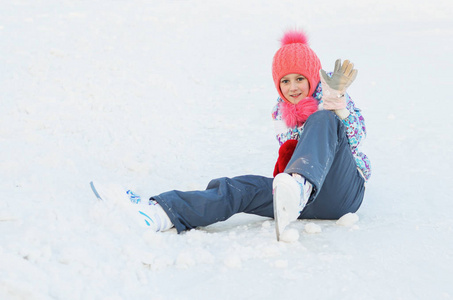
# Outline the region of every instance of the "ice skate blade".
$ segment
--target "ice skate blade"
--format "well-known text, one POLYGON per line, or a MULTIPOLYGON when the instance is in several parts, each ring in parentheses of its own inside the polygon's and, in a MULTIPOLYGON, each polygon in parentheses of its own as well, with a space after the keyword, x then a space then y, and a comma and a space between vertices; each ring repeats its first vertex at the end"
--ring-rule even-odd
POLYGON ((102 197, 100 195, 96 189, 94 184, 92 180, 90 183, 90 186, 94 194, 97 198, 98 200, 103 201, 102 197))
POLYGON ((273 199, 274 219, 275 223, 276 237, 277 241, 280 241, 280 237, 282 233, 284 228, 283 224, 280 224, 281 222, 279 205, 278 198, 278 189, 276 186, 273 191, 273 199))

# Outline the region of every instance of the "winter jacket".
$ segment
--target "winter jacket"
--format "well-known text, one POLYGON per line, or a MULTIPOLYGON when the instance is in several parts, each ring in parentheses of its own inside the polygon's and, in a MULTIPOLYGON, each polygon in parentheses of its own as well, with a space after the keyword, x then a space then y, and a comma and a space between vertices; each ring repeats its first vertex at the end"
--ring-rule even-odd
MULTIPOLYGON (((354 157, 358 169, 366 181, 371 177, 371 166, 368 157, 358 149, 359 145, 366 135, 366 131, 365 122, 360 110, 355 105, 353 101, 348 94, 346 94, 347 108, 350 112, 349 116, 342 121, 346 128, 346 134, 348 138, 350 149, 354 157)), ((280 104, 284 101, 279 97, 277 100, 277 104, 273 107, 272 116, 274 122, 276 133, 276 137, 280 146, 288 140, 298 140, 305 126, 295 127, 288 127, 282 118, 280 104)), ((319 83, 313 95, 312 95, 318 102, 320 108, 322 105, 322 92, 321 83, 319 83)))

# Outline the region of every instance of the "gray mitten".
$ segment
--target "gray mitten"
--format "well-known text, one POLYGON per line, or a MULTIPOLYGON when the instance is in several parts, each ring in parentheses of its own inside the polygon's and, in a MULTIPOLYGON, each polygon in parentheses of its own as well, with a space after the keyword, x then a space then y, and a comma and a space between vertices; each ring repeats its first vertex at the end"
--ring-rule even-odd
POLYGON ((333 73, 330 78, 323 69, 320 72, 321 77, 326 84, 332 89, 340 92, 340 94, 344 94, 346 90, 352 83, 355 79, 357 75, 358 71, 354 68, 354 64, 349 61, 350 60, 345 60, 341 66, 341 59, 337 59, 335 63, 335 67, 333 73))

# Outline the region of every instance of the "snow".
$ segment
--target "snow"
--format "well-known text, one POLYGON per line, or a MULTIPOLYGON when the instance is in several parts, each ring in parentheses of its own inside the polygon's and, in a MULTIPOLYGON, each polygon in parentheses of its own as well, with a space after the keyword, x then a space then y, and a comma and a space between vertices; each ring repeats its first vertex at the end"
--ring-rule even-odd
POLYGON ((0 163, 0 299, 291 299, 303 297, 310 299, 453 299, 453 246, 452 155, 451 86, 453 63, 453 2, 444 0, 422 1, 290 1, 179 0, 169 1, 86 1, 22 0, 2 3, 0 14, 0 149, 2 156, 0 163), (308 31, 311 45, 328 71, 337 58, 350 59, 360 71, 349 91, 366 118, 368 136, 363 149, 372 161, 373 174, 367 186, 365 200, 357 215, 361 219, 350 226, 337 226, 336 221, 302 220, 292 223, 289 230, 299 236, 290 243, 276 242, 273 220, 241 213, 224 222, 178 234, 174 229, 164 233, 152 233, 134 223, 123 206, 98 202, 89 188, 90 180, 123 184, 146 198, 171 189, 187 190, 204 189, 211 178, 249 174, 271 176, 278 151, 269 114, 277 96, 271 77, 271 60, 283 31, 296 25, 308 31), (316 225, 317 235, 305 228, 316 225))
POLYGON ((351 227, 359 221, 359 216, 355 213, 347 213, 338 219, 336 222, 337 225, 351 227))
POLYGON ((296 229, 292 228, 287 228, 289 229, 285 229, 280 238, 283 242, 291 243, 296 242, 299 238, 299 233, 296 229))
POLYGON ((305 224, 304 229, 305 232, 313 234, 321 233, 322 231, 322 227, 312 222, 309 223, 305 224))

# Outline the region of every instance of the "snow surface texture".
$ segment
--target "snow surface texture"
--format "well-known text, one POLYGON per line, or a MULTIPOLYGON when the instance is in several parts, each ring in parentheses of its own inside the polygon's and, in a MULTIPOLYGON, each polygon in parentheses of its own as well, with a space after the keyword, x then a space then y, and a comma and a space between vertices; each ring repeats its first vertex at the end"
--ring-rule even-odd
POLYGON ((4 1, 0 10, 0 152, 0 188, 0 299, 449 299, 453 299, 453 260, 452 119, 451 88, 453 64, 453 2, 449 0, 419 1, 266 1, 216 1, 198 0, 176 1, 24 1, 4 1), (337 225, 335 221, 300 220, 290 225, 290 243, 276 243, 273 220, 240 214, 225 222, 177 235, 174 230, 158 235, 135 225, 120 206, 97 202, 87 184, 92 180, 124 184, 145 197, 173 189, 185 190, 204 189, 211 178, 249 174, 271 176, 277 153, 270 113, 277 96, 271 76, 271 60, 283 31, 296 25, 306 29, 324 67, 329 71, 337 58, 352 59, 360 73, 349 91, 366 118, 368 137, 363 149, 371 159, 374 172, 367 188, 365 201, 357 214, 361 221, 347 220, 348 226, 337 225))

